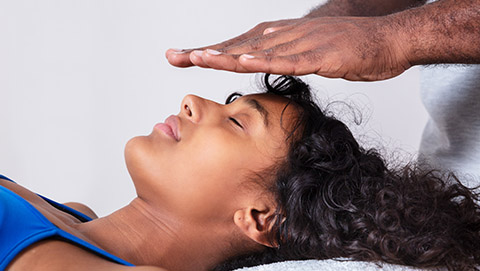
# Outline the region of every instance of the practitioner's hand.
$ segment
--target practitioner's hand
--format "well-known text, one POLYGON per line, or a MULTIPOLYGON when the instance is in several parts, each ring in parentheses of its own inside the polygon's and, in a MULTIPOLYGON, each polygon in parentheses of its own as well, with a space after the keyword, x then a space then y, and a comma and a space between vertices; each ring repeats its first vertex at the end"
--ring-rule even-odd
POLYGON ((167 50, 166 57, 171 64, 178 67, 196 66, 243 73, 248 72, 259 72, 295 75, 316 74, 327 77, 338 78, 344 78, 350 80, 378 80, 387 79, 400 74, 411 66, 406 55, 408 51, 406 42, 402 41, 401 36, 391 25, 388 17, 320 17, 318 18, 305 18, 262 23, 258 25, 251 30, 235 38, 215 45, 183 51, 167 50))
POLYGON ((202 51, 208 48, 211 49, 221 51, 226 53, 228 52, 227 48, 232 47, 236 47, 241 44, 246 43, 252 44, 255 40, 262 39, 266 29, 273 29, 289 25, 293 25, 297 23, 295 19, 293 20, 283 20, 271 22, 264 22, 259 24, 247 32, 236 37, 220 43, 213 45, 192 49, 186 49, 182 50, 178 49, 171 49, 167 50, 166 55, 167 58, 170 63, 171 64, 178 67, 189 67, 195 65, 207 68, 207 66, 203 66, 198 62, 195 64, 190 60, 190 53, 196 50, 198 51, 202 51))

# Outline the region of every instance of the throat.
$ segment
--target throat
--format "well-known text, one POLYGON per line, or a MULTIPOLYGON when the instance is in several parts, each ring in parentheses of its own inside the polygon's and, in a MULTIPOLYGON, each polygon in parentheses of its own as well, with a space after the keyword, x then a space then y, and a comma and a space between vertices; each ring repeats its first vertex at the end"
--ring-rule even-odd
POLYGON ((206 270, 221 259, 222 249, 217 243, 214 232, 200 225, 196 225, 177 219, 167 212, 153 208, 137 197, 130 204, 108 216, 90 221, 82 224, 79 229, 81 233, 104 250, 136 265, 150 265, 159 266, 171 270, 206 270))

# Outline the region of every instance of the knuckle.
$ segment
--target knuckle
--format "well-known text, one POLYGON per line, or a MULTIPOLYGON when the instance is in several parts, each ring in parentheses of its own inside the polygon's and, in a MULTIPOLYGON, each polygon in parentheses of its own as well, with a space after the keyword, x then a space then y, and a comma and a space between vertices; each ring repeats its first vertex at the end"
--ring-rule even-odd
POLYGON ((275 54, 276 50, 274 48, 271 48, 263 50, 263 54, 266 56, 273 56, 275 54))
POLYGON ((257 29, 262 29, 268 27, 270 24, 270 22, 262 22, 258 24, 254 27, 257 29))
POLYGON ((286 52, 295 49, 297 46, 297 42, 288 42, 279 45, 275 47, 275 50, 279 52, 286 52))
POLYGON ((292 55, 289 55, 287 58, 288 61, 295 64, 299 62, 300 60, 300 55, 296 54, 292 55))
POLYGON ((295 43, 297 42, 286 42, 288 43, 283 43, 267 49, 263 50, 263 54, 266 56, 273 56, 278 54, 279 53, 284 53, 295 49, 297 44, 295 43))
POLYGON ((300 54, 303 59, 310 64, 314 64, 319 62, 322 58, 322 54, 320 52, 316 51, 308 51, 300 54))
POLYGON ((275 23, 275 21, 265 21, 263 22, 262 22, 258 25, 265 26, 263 27, 267 26, 268 27, 275 23))
MULTIPOLYGON (((232 39, 231 39, 222 43, 221 46, 225 48, 225 47, 229 47, 235 44, 241 40, 241 39, 237 37, 232 39)), ((216 49, 219 51, 221 50, 216 49)))
POLYGON ((257 50, 261 49, 262 45, 263 37, 261 37, 257 36, 252 38, 248 41, 248 45, 249 49, 253 51, 257 51, 257 50))

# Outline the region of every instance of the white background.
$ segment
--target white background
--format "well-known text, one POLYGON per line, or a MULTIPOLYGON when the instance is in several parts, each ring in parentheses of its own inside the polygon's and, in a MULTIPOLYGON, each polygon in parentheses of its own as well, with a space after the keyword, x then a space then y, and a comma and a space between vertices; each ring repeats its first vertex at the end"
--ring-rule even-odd
MULTIPOLYGON (((251 92, 256 89, 255 75, 236 74, 196 68, 180 69, 170 66, 163 56, 167 48, 188 48, 217 42, 241 33, 262 21, 302 16, 319 1, 226 1, 94 0, 59 0, 55 1, 33 0, 0 0, 0 173, 9 176, 30 189, 60 202, 75 201, 86 203, 100 215, 105 215, 128 203, 135 194, 123 160, 124 144, 133 136, 150 133, 153 125, 178 112, 180 102, 184 95, 192 93, 221 102, 233 91, 251 92)), ((344 99, 361 110, 363 118, 362 126, 352 128, 365 144, 372 146, 384 146, 383 152, 390 153, 402 149, 415 156, 426 115, 419 98, 419 71, 415 68, 394 79, 375 83, 356 83, 310 76, 303 78, 313 85, 323 103, 344 99)), ((345 106, 336 107, 341 118, 352 124, 352 114, 345 106)))

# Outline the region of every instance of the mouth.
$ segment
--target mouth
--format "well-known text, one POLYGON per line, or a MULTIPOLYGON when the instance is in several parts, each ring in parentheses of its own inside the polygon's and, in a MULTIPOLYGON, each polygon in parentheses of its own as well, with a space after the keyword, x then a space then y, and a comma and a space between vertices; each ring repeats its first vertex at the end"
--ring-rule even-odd
POLYGON ((156 129, 161 131, 168 136, 169 136, 178 141, 180 140, 180 136, 178 127, 179 127, 178 123, 179 121, 177 116, 173 115, 171 115, 163 122, 165 123, 159 123, 155 125, 154 129, 156 129))

